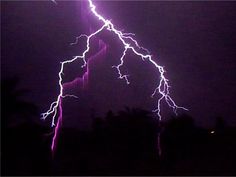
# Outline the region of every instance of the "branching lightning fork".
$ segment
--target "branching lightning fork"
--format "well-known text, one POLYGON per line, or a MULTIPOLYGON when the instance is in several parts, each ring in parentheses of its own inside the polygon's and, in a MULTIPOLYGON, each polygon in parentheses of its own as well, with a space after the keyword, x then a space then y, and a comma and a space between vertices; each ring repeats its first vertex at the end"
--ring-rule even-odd
POLYGON ((128 75, 122 74, 120 69, 124 64, 124 58, 128 51, 133 51, 132 52, 143 60, 147 60, 159 71, 160 75, 160 79, 155 89, 151 96, 152 98, 158 93, 160 96, 157 101, 157 105, 153 112, 156 112, 161 121, 161 110, 160 106, 162 101, 165 100, 169 107, 173 109, 173 110, 177 115, 177 109, 182 109, 187 110, 186 108, 178 106, 171 97, 169 89, 170 87, 168 80, 164 75, 165 71, 163 67, 159 65, 154 61, 152 56, 148 50, 140 46, 134 38, 135 35, 132 33, 125 33, 121 30, 117 30, 114 25, 111 21, 106 19, 100 14, 96 11, 96 7, 92 0, 88 0, 89 8, 92 13, 103 25, 96 31, 89 35, 84 34, 77 37, 75 43, 70 44, 76 44, 81 37, 86 37, 86 48, 82 54, 74 57, 72 59, 61 62, 60 70, 58 74, 59 78, 58 84, 60 88, 60 92, 56 100, 51 105, 48 111, 42 114, 42 119, 46 119, 50 115, 52 115, 52 127, 55 126, 55 120, 58 113, 58 117, 55 129, 54 130, 54 135, 51 148, 53 150, 55 146, 55 141, 60 124, 62 120, 62 99, 66 97, 77 97, 72 95, 63 95, 63 81, 62 77, 65 65, 74 62, 75 60, 82 59, 83 63, 82 67, 87 66, 86 55, 90 50, 90 45, 91 39, 99 33, 104 30, 108 30, 110 32, 114 33, 123 45, 124 49, 122 54, 120 58, 120 63, 116 66, 111 66, 116 69, 118 73, 119 79, 124 79, 128 85, 129 83, 128 75))

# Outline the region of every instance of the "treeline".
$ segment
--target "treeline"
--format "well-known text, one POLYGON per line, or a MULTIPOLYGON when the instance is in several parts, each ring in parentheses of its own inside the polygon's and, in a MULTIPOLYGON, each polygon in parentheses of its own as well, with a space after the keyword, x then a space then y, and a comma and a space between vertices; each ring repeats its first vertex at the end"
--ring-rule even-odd
POLYGON ((39 115, 37 108, 34 104, 22 100, 22 95, 25 91, 17 87, 18 80, 14 79, 9 81, 2 81, 1 86, 2 103, 1 108, 1 174, 6 175, 120 175, 228 175, 236 175, 235 161, 236 155, 236 128, 225 125, 223 118, 217 118, 215 127, 212 129, 206 129, 196 126, 192 117, 184 114, 177 117, 173 117, 165 122, 160 122, 147 111, 137 108, 126 108, 116 114, 109 111, 105 117, 94 117, 93 120, 92 130, 87 132, 76 129, 66 128, 62 127, 59 132, 59 137, 54 155, 51 152, 50 147, 53 134, 51 127, 45 127, 32 119, 32 117, 39 115))

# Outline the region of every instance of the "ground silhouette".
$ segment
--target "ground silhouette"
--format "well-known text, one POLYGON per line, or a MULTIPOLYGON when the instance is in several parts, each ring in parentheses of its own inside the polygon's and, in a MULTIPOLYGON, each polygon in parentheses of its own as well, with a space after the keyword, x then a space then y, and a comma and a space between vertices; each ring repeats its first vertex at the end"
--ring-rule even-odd
POLYGON ((145 175, 236 175, 235 164, 236 150, 236 129, 227 125, 222 117, 216 118, 216 123, 215 127, 208 129, 196 126, 194 119, 190 116, 185 114, 178 116, 174 116, 166 122, 160 122, 147 111, 139 108, 126 108, 117 113, 109 111, 105 117, 97 117, 92 112, 93 118, 92 131, 82 131, 78 129, 66 128, 61 128, 55 153, 52 155, 50 149, 52 134, 49 129, 41 125, 34 121, 33 117, 38 115, 37 108, 34 104, 24 101, 22 94, 26 92, 18 87, 18 80, 15 78, 1 82, 2 108, 1 124, 2 140, 1 152, 2 168, 1 174, 4 175, 145 175), (160 134, 160 141, 157 140, 160 134))

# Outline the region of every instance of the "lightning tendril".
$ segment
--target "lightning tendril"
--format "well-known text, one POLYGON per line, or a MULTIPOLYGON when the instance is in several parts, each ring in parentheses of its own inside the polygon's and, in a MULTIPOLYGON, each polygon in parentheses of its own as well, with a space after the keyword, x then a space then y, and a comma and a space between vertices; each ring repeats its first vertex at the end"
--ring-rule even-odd
POLYGON ((155 112, 161 121, 161 102, 164 100, 173 111, 177 114, 177 109, 188 110, 185 108, 177 105, 171 97, 169 89, 170 87, 168 80, 165 76, 165 71, 163 67, 157 64, 148 50, 139 45, 137 41, 134 39, 135 33, 125 33, 121 30, 117 30, 114 25, 111 21, 106 19, 100 14, 96 11, 96 7, 92 0, 87 0, 89 4, 89 8, 92 13, 103 25, 98 29, 94 32, 89 35, 83 34, 76 38, 76 41, 70 45, 77 44, 81 37, 86 37, 86 48, 81 55, 75 56, 71 59, 61 62, 60 70, 58 74, 59 79, 58 83, 60 90, 59 94, 57 97, 56 101, 52 102, 47 112, 40 114, 42 115, 42 119, 46 119, 48 116, 52 115, 52 121, 51 126, 53 127, 55 126, 54 130, 54 134, 52 142, 51 149, 53 151, 55 147, 55 142, 57 135, 59 127, 62 121, 62 99, 66 97, 73 97, 77 98, 77 96, 71 95, 64 95, 63 90, 63 78, 62 78, 65 65, 73 62, 76 60, 80 59, 83 61, 83 65, 81 67, 87 66, 86 55, 90 50, 91 39, 99 33, 105 30, 115 34, 120 41, 123 45, 123 52, 120 58, 120 62, 117 66, 111 66, 116 69, 118 74, 118 79, 124 79, 128 85, 130 83, 129 78, 128 80, 129 75, 122 74, 120 69, 124 64, 124 59, 128 51, 132 51, 135 55, 139 57, 143 60, 149 61, 157 69, 160 74, 159 82, 151 95, 152 98, 158 94, 160 95, 157 101, 157 105, 153 112, 155 112), (56 122, 57 113, 59 115, 56 122))

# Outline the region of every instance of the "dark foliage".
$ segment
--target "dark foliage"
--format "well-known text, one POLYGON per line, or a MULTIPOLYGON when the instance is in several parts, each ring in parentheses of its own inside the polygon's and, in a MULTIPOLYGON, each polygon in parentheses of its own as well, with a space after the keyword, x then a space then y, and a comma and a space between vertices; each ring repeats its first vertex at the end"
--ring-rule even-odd
POLYGON ((48 144, 47 140, 43 136, 44 128, 38 125, 33 121, 32 117, 38 115, 37 107, 32 103, 28 102, 23 99, 25 94, 28 93, 28 90, 18 88, 19 78, 11 78, 13 79, 8 79, 1 82, 1 154, 2 154, 1 158, 2 166, 1 171, 2 175, 35 175, 46 174, 47 169, 50 156, 50 152, 48 148, 48 144))
POLYGON ((22 94, 27 92, 18 88, 17 83, 17 79, 3 81, 1 84, 2 106, 1 128, 2 134, 2 146, 1 150, 2 170, 2 175, 144 175, 236 175, 235 165, 236 133, 236 129, 225 125, 223 118, 217 118, 215 128, 211 130, 201 128, 196 126, 192 117, 185 115, 174 117, 167 122, 161 124, 146 111, 141 109, 133 109, 127 108, 121 111, 116 115, 110 110, 104 118, 95 117, 91 131, 81 131, 77 129, 68 129, 62 127, 60 132, 56 150, 52 157, 50 150, 50 146, 52 135, 49 130, 33 121, 32 117, 37 114, 37 110, 36 106, 23 100, 22 94), (17 124, 12 124, 18 119, 25 120, 17 124), (158 144, 158 136, 160 135, 160 144, 158 144))

